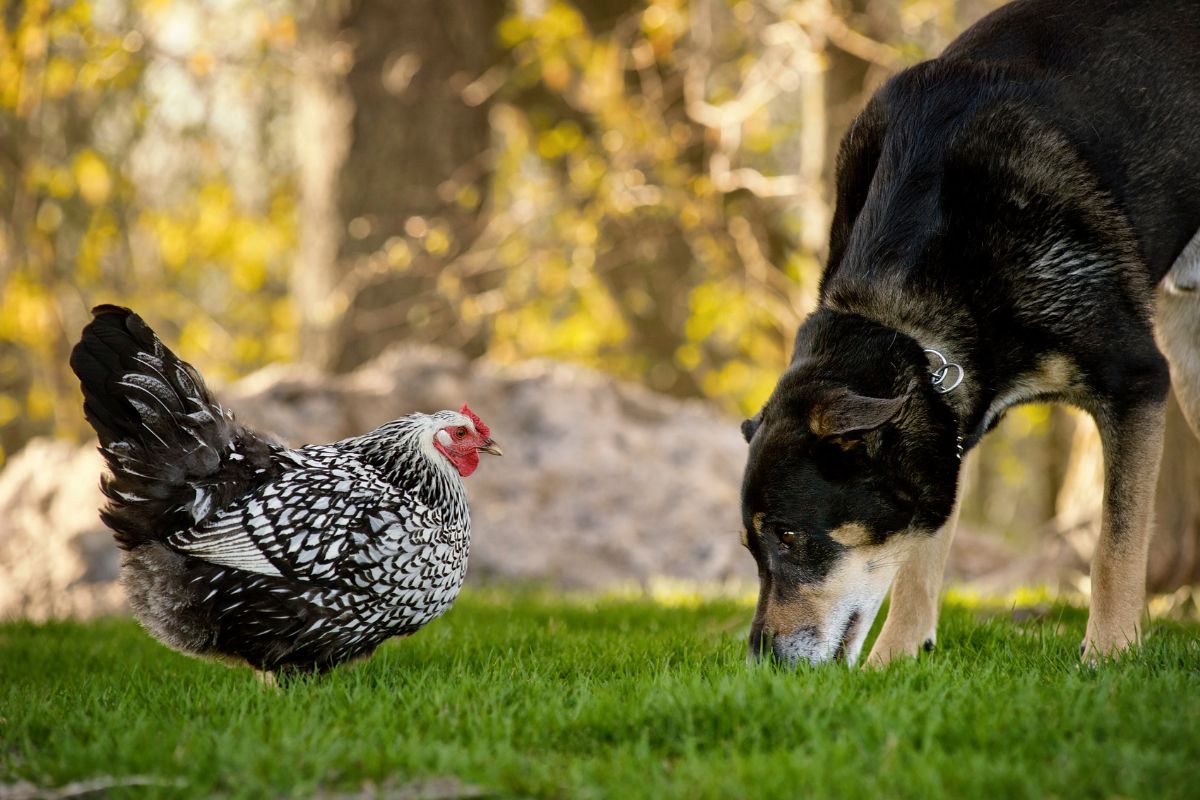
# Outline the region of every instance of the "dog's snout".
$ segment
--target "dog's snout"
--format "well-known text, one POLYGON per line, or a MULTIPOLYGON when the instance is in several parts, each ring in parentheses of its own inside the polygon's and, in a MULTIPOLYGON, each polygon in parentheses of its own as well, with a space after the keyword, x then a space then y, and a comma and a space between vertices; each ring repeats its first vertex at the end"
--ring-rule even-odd
POLYGON ((767 631, 762 623, 756 623, 752 627, 749 638, 747 659, 750 664, 760 663, 766 657, 773 657, 773 636, 767 631))
MULTIPOLYGON (((861 617, 860 611, 854 610, 846 622, 839 639, 837 648, 834 654, 834 659, 840 662, 845 662, 850 655, 848 649, 851 644, 861 617)), ((856 656, 857 652, 852 655, 856 656)))

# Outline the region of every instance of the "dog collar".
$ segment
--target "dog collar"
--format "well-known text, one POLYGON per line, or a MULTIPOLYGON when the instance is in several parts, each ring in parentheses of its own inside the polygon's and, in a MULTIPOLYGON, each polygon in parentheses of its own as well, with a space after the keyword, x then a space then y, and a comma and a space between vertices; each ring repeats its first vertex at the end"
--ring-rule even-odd
POLYGON ((950 362, 940 351, 930 348, 924 348, 924 352, 937 358, 941 363, 931 368, 931 376, 935 391, 941 394, 948 394, 959 386, 965 378, 965 371, 959 363, 950 362))
MULTIPOLYGON (((931 380, 936 392, 943 395, 950 393, 960 386, 965 378, 965 371, 960 364, 949 361, 940 351, 930 348, 924 348, 924 353, 935 357, 939 363, 934 364, 930 370, 931 380)), ((960 461, 964 455, 964 437, 961 433, 957 436, 956 445, 956 454, 960 461)))

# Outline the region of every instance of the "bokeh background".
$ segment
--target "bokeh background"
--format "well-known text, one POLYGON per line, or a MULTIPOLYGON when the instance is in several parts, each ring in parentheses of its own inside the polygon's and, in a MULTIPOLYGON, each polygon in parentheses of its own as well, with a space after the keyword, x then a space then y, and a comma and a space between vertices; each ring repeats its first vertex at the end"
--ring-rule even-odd
MULTIPOLYGON (((869 94, 898 69, 934 55, 965 27, 1000 3, 989 0, 492 0, 5 0, 0 40, 0 464, 47 437, 81 444, 89 438, 67 357, 92 303, 113 301, 132 306, 219 387, 268 365, 291 364, 304 372, 271 373, 233 394, 246 399, 345 392, 400 344, 436 346, 409 358, 468 383, 474 373, 498 376, 481 403, 502 414, 529 359, 549 359, 587 369, 540 373, 540 380, 571 387, 577 409, 588 391, 627 398, 624 381, 645 386, 637 401, 660 420, 700 413, 694 426, 719 426, 720 487, 695 486, 715 503, 736 496, 736 421, 761 405, 787 361, 792 333, 813 305, 827 240, 834 164, 839 137, 869 94)), ((1068 410, 1033 405, 1015 411, 969 461, 959 567, 985 587, 1040 583, 1087 592, 1083 569, 1095 539, 1101 482, 1098 440, 1090 421, 1068 410)), ((1150 573, 1152 589, 1169 592, 1200 580, 1200 446, 1172 408, 1150 573)), ((262 424, 301 438, 313 428, 283 420, 279 405, 262 409, 262 424)), ((395 396, 417 402, 440 394, 403 394, 423 377, 390 368, 395 396)), ((694 502, 679 490, 651 499, 644 513, 694 502)), ((10 477, 6 503, 28 505, 36 491, 10 477)), ((596 424, 650 426, 629 409, 596 424)), ((720 527, 691 533, 704 559, 703 538, 736 536, 720 527)), ((641 530, 627 545, 654 549, 660 540, 641 530)), ((571 505, 570 489, 559 487, 545 502, 571 505)), ((27 463, 23 476, 49 471, 54 460, 27 463)), ((557 521, 554 536, 573 537, 570 519, 557 521)), ((520 575, 555 578, 548 566, 520 575)), ((625 455, 654 461, 651 447, 625 455)))

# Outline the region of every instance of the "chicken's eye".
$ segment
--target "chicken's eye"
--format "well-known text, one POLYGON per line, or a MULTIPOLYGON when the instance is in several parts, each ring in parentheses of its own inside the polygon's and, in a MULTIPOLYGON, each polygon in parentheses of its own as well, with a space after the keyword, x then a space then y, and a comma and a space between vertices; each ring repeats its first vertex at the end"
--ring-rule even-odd
POLYGON ((461 439, 465 438, 467 434, 467 430, 466 427, 459 427, 455 432, 456 438, 461 439))

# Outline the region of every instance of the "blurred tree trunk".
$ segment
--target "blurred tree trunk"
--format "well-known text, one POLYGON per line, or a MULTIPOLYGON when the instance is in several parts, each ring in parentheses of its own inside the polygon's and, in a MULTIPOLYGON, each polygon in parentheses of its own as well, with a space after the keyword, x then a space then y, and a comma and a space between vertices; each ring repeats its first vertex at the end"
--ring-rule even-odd
POLYGON ((488 94, 475 83, 498 59, 494 33, 506 4, 489 0, 340 0, 326 3, 310 0, 301 16, 300 59, 296 84, 296 138, 301 177, 301 253, 292 290, 301 315, 302 353, 307 360, 339 370, 353 369, 401 337, 438 341, 469 351, 479 346, 459 328, 454 308, 437 292, 440 268, 478 236, 488 183, 487 153, 490 141, 488 94))

